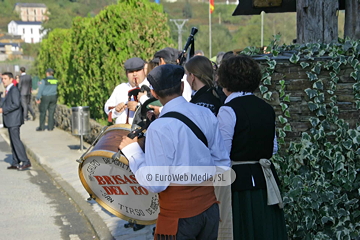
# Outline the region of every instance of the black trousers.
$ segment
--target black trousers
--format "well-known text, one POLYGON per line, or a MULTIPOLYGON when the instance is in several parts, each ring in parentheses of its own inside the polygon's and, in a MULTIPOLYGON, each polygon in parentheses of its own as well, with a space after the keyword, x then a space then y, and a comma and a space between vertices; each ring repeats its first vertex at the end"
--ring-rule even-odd
POLYGON ((31 106, 31 95, 21 95, 21 102, 23 109, 24 113, 23 115, 26 120, 28 117, 28 112, 30 111, 31 114, 34 118, 35 114, 35 113, 31 106))
POLYGON ((26 152, 23 144, 21 140, 20 139, 20 126, 15 126, 17 127, 8 127, 8 131, 10 139, 10 141, 12 152, 13 160, 11 165, 14 166, 18 166, 22 161, 23 165, 30 164, 30 162, 26 154, 26 152))
MULTIPOLYGON (((220 218, 219 213, 219 207, 217 203, 212 205, 212 206, 202 213, 193 217, 187 218, 180 218, 178 224, 178 231, 176 235, 176 240, 216 240, 218 237, 218 230, 220 218)), ((162 240, 166 237, 162 236, 157 239, 162 240)))
POLYGON ((54 127, 54 115, 56 107, 57 99, 57 95, 53 95, 51 96, 43 96, 41 97, 41 101, 39 107, 40 116, 39 119, 40 123, 39 127, 44 130, 45 128, 45 123, 46 113, 48 110, 48 130, 52 130, 54 127))

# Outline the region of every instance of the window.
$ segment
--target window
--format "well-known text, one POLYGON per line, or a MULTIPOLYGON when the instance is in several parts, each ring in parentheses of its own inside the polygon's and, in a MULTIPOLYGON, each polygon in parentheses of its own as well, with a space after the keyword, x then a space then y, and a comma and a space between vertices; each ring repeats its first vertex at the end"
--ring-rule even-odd
POLYGON ((30 31, 32 35, 33 33, 33 29, 31 27, 30 31))
POLYGON ((41 29, 39 29, 39 33, 41 36, 41 29))
POLYGON ((25 28, 23 28, 23 34, 25 34, 25 28))

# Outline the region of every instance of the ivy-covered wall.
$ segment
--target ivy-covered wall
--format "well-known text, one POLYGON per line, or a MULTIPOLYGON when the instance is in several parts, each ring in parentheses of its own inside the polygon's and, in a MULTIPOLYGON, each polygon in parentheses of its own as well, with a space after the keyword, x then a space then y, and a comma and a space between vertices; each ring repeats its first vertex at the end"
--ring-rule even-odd
POLYGON ((360 233, 360 77, 360 41, 345 40, 336 44, 322 44, 318 43, 301 45, 277 46, 275 41, 266 49, 270 53, 266 55, 258 55, 256 48, 247 48, 241 53, 251 55, 261 64, 263 71, 263 78, 257 95, 265 99, 275 108, 277 117, 276 122, 278 142, 280 147, 279 153, 273 156, 273 162, 277 169, 282 182, 281 188, 283 195, 285 216, 288 228, 289 239, 359 239, 360 233))

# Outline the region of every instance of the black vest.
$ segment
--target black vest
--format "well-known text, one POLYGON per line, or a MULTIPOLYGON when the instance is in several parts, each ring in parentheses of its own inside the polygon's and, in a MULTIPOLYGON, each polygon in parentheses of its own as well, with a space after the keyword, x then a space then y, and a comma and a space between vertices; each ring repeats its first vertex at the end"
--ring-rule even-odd
MULTIPOLYGON (((236 115, 236 121, 230 156, 231 160, 236 161, 257 161, 263 158, 269 159, 272 157, 273 149, 273 143, 275 135, 275 113, 271 105, 268 104, 263 100, 253 95, 238 97, 225 104, 233 109, 236 115)), ((237 191, 241 190, 265 188, 266 184, 260 164, 247 164, 243 165, 233 165, 233 168, 237 175, 235 181, 232 186, 233 191, 237 191), (255 188, 253 185, 253 180, 255 183, 255 188)), ((276 179, 278 181, 273 164, 272 169, 276 179)))
POLYGON ((219 109, 221 105, 221 103, 220 98, 216 97, 213 93, 214 88, 209 88, 208 86, 204 86, 200 89, 199 89, 191 99, 190 102, 210 109, 216 116, 217 114, 219 109))

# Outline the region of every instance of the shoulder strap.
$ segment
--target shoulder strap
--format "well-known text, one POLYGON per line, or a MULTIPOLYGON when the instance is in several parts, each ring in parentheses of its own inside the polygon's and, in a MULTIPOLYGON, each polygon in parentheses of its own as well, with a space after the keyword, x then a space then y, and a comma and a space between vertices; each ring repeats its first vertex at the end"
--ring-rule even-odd
POLYGON ((208 147, 208 143, 206 138, 204 134, 196 124, 187 117, 184 115, 178 112, 169 112, 160 117, 170 117, 175 118, 181 121, 188 126, 199 139, 208 147))

